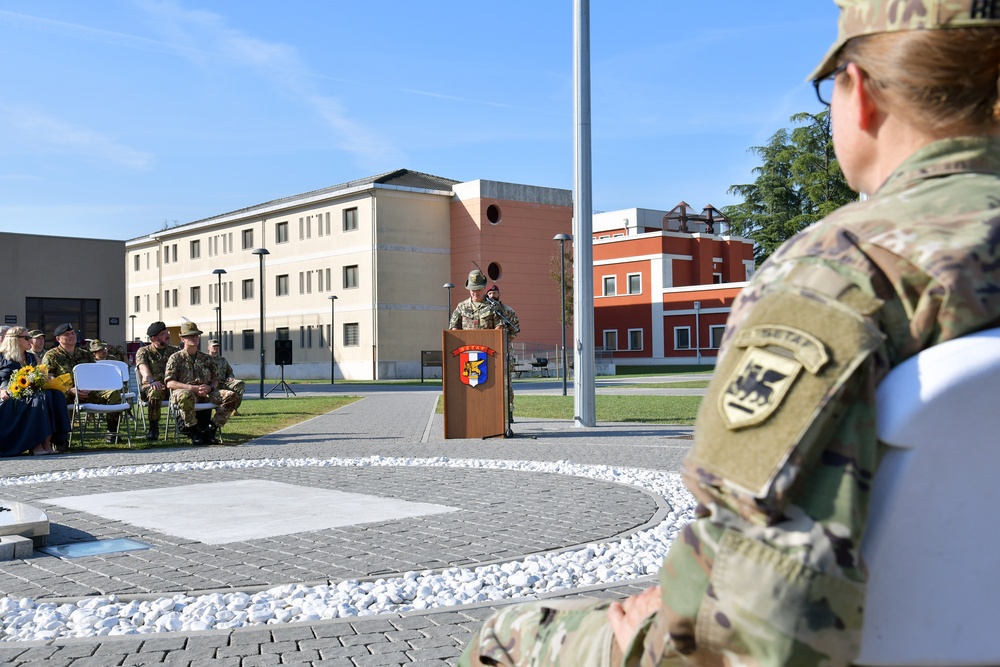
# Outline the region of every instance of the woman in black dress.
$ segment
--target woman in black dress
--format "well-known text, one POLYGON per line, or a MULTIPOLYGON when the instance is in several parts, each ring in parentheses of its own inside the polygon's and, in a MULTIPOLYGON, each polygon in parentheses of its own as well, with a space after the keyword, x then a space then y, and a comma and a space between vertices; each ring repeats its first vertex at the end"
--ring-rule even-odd
POLYGON ((8 329, 0 340, 0 456, 14 456, 29 452, 34 455, 56 454, 57 450, 53 443, 53 436, 62 441, 69 427, 65 398, 59 391, 50 390, 36 394, 28 400, 14 399, 9 390, 10 377, 21 367, 39 363, 35 356, 27 351, 30 347, 30 339, 25 328, 19 326, 8 329))

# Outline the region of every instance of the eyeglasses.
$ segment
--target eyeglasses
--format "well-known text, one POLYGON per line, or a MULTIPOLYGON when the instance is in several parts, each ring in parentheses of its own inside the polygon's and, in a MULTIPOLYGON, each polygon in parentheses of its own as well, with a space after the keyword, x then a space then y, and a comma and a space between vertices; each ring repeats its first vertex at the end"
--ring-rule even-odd
POLYGON ((812 81, 818 99, 824 106, 830 106, 831 104, 836 78, 840 73, 844 72, 850 63, 846 62, 836 68, 825 77, 812 81))

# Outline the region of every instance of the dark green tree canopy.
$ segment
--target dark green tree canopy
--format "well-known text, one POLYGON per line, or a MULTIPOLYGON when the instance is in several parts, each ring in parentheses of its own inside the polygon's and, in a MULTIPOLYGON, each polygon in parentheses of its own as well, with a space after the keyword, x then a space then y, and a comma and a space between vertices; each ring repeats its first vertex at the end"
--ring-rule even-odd
POLYGON ((857 194, 847 185, 833 151, 829 109, 816 114, 798 113, 790 118, 795 127, 777 131, 766 145, 750 147, 749 151, 759 156, 763 163, 752 171, 757 176, 753 183, 730 186, 728 193, 743 197, 743 203, 725 207, 722 211, 730 218, 732 233, 755 241, 755 258, 758 266, 790 237, 842 206, 857 199, 857 194))

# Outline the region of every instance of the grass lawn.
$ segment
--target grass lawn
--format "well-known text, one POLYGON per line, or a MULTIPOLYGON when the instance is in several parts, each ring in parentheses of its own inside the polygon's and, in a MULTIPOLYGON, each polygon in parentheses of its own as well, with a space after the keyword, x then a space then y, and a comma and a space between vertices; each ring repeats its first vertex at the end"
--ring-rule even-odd
POLYGON ((700 374, 709 375, 715 371, 714 366, 698 365, 659 365, 655 366, 639 365, 618 365, 616 368, 616 373, 615 377, 629 377, 631 376, 640 377, 652 375, 677 375, 700 374))
MULTIPOLYGON (((707 388, 709 384, 710 380, 699 380, 695 381, 662 382, 652 383, 633 383, 611 384, 610 386, 614 388, 689 388, 700 389, 707 388)), ((610 385, 605 384, 606 387, 610 385)))
MULTIPOLYGON (((264 400, 245 400, 241 406, 238 415, 230 419, 223 430, 223 440, 228 445, 238 445, 347 405, 361 399, 356 396, 341 396, 275 398, 264 400)), ((88 432, 86 448, 93 451, 103 451, 128 450, 128 443, 123 441, 116 445, 103 443, 103 432, 99 438, 95 438, 88 432)), ((172 440, 165 444, 162 439, 153 444, 145 441, 144 434, 140 432, 137 438, 133 436, 133 449, 161 449, 179 446, 172 440)), ((189 446, 191 442, 182 436, 180 446, 189 446)), ((74 435, 73 451, 79 450, 78 439, 74 435)), ((162 418, 161 429, 166 427, 166 408, 162 418)))
MULTIPOLYGON (((596 420, 606 422, 622 422, 693 425, 701 400, 701 396, 652 396, 632 395, 628 396, 596 395, 596 420)), ((515 421, 518 417, 531 418, 572 420, 574 412, 574 396, 531 396, 519 395, 515 392, 515 421)), ((437 414, 443 414, 443 397, 438 400, 437 414)))

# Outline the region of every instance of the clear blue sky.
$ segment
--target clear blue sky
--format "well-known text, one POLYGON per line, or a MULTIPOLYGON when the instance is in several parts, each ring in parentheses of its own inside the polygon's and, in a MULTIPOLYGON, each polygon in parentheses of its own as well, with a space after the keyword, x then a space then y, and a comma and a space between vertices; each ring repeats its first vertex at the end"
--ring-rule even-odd
MULTIPOLYGON (((573 180, 572 67, 572 0, 400 2, 217 0, 6 0, 0 8, 0 231, 126 239, 259 203, 404 167, 458 180, 485 179, 571 189, 573 180)), ((756 160, 746 149, 765 142, 794 112, 820 110, 810 85, 803 81, 834 39, 837 11, 832 0, 701 0, 591 0, 593 204, 598 211, 633 207, 670 208, 683 198, 694 206, 734 204, 728 186, 749 181, 756 160)))

